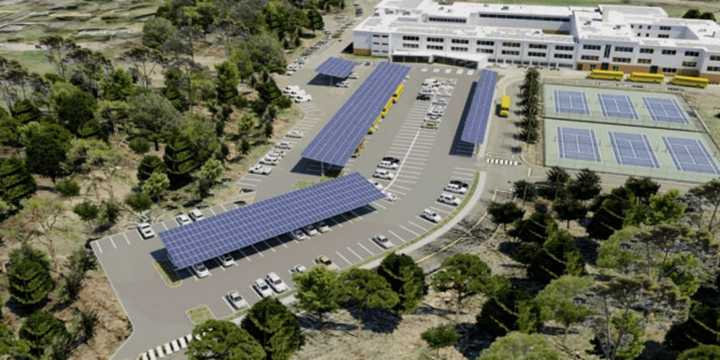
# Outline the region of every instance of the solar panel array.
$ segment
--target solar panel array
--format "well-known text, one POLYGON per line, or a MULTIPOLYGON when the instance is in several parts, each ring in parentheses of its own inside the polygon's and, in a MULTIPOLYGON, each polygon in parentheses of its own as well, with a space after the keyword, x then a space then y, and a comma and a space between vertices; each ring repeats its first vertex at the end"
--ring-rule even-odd
POLYGON ((471 104, 466 116, 461 136, 462 141, 474 144, 483 144, 488 122, 493 105, 493 100, 495 88, 497 80, 497 73, 489 70, 481 70, 479 80, 475 82, 475 90, 471 100, 471 104))
POLYGON ((683 171, 716 174, 720 174, 720 170, 714 161, 712 157, 700 140, 687 138, 662 137, 677 169, 683 171))
POLYGON ((560 113, 583 114, 589 114, 589 109, 584 92, 578 91, 555 90, 555 102, 556 112, 560 113))
POLYGON ((614 132, 609 132, 610 138, 616 159, 618 163, 624 165, 639 166, 653 168, 658 168, 659 164, 650 145, 646 135, 641 134, 614 132))
POLYGON ((172 264, 179 269, 220 256, 329 218, 367 205, 385 196, 371 183, 357 172, 349 175, 291 192, 230 211, 198 222, 161 232, 160 237, 165 246, 172 264))
POLYGON ((558 127, 558 144, 561 158, 573 159, 574 160, 600 161, 600 157, 597 143, 594 132, 589 129, 585 129, 558 127))
POLYGON ((598 95, 600 102, 603 114, 606 117, 611 117, 631 119, 637 119, 638 117, 630 98, 626 95, 602 94, 598 95))
POLYGON ((320 65, 316 69, 315 71, 320 74, 337 78, 346 78, 352 73, 353 69, 356 65, 355 62, 339 58, 334 57, 330 57, 320 65))
POLYGON ((645 105, 654 121, 684 124, 688 123, 685 113, 681 109, 677 102, 673 99, 653 97, 644 97, 643 100, 645 105))
POLYGON ((404 65, 383 62, 377 65, 375 69, 370 75, 328 122, 303 152, 303 158, 341 167, 345 165, 366 134, 368 130, 396 89, 408 73, 410 68, 404 65))

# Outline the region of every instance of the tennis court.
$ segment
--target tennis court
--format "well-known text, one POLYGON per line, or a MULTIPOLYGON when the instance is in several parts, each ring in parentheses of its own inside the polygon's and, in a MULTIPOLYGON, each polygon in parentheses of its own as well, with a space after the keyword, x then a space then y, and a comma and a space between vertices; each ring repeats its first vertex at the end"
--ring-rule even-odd
POLYGON ((634 107, 628 95, 604 94, 599 94, 599 99, 604 117, 610 117, 630 119, 637 119, 638 117, 634 107))
POLYGON ((555 90, 555 103, 556 111, 560 113, 577 114, 589 114, 589 111, 586 98, 584 93, 580 91, 575 91, 555 90))
POLYGON ((675 99, 660 98, 654 97, 644 97, 643 100, 646 107, 654 121, 686 124, 688 122, 684 112, 683 112, 675 99))
POLYGON ((592 129, 583 129, 563 127, 558 127, 558 136, 560 157, 563 158, 578 160, 595 161, 600 161, 596 138, 592 129))
POLYGON ((651 168, 655 168, 659 167, 658 162, 650 145, 646 135, 642 134, 615 132, 609 132, 609 134, 615 157, 618 163, 624 165, 630 165, 647 167, 651 168))
POLYGON ((689 172, 696 172, 714 174, 720 174, 717 166, 703 143, 696 139, 671 137, 662 137, 672 157, 674 163, 678 170, 689 172))

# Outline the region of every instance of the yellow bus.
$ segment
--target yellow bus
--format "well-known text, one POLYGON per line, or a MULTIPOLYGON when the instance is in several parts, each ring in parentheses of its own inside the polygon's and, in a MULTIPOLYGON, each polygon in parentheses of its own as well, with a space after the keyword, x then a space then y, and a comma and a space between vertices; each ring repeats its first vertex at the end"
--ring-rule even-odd
POLYGON ((511 104, 511 97, 506 95, 501 97, 498 111, 498 115, 502 117, 508 117, 511 104))
POLYGON ((628 79, 631 81, 637 82, 660 83, 664 82, 664 74, 653 73, 639 72, 632 72, 628 79))
POLYGON ((616 71, 604 70, 595 69, 594 71, 593 69, 589 75, 590 79, 613 80, 619 81, 623 80, 624 76, 624 72, 620 71, 616 71))
POLYGON ((704 88, 709 84, 709 80, 707 78, 677 75, 669 82, 674 85, 689 86, 695 87, 704 88))

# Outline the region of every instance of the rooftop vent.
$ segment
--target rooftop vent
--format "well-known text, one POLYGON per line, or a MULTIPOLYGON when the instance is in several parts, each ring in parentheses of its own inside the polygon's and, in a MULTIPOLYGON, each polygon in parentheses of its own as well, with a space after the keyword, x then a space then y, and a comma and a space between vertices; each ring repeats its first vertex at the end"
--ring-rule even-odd
POLYGON ((509 6, 505 5, 501 7, 501 10, 509 10, 509 6))

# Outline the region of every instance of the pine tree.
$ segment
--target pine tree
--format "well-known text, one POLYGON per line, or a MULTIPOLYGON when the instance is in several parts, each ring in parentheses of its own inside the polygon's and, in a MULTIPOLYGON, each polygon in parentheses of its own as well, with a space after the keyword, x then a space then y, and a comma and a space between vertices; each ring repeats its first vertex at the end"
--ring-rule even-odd
POLYGON ((241 327, 247 331, 250 335, 258 341, 265 351, 267 359, 278 360, 287 360, 298 350, 304 345, 304 337, 301 331, 299 322, 296 316, 275 298, 266 298, 253 305, 241 323, 241 327))
POLYGON ((41 251, 34 249, 25 243, 21 248, 13 251, 10 255, 10 264, 8 274, 9 291, 12 300, 21 306, 28 307, 34 307, 40 305, 46 301, 50 292, 55 286, 50 274, 50 264, 46 256, 41 251))
POLYGON ((37 187, 35 181, 25 163, 22 159, 15 157, 0 159, 0 198, 8 203, 18 206, 21 200, 30 196, 36 191, 37 187))
POLYGON ((54 345, 60 342, 66 342, 69 338, 69 334, 63 322, 55 317, 51 314, 45 311, 36 311, 26 319, 19 331, 20 338, 29 342, 31 349, 31 353, 38 356, 44 353, 54 345))
POLYGON ((386 279, 393 291, 398 295, 399 301, 395 309, 401 312, 411 312, 419 305, 427 291, 427 287, 423 270, 422 270, 409 255, 392 253, 385 257, 377 269, 378 274, 386 279))

